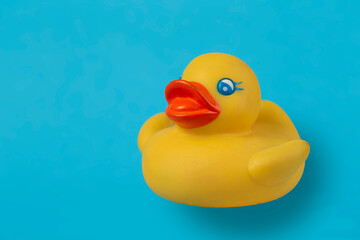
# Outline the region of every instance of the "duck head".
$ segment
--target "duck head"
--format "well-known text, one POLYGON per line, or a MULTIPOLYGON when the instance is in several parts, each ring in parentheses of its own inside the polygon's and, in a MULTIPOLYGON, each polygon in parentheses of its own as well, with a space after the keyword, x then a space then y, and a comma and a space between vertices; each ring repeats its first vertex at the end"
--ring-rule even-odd
POLYGON ((200 133, 233 132, 244 132, 249 131, 256 120, 260 109, 261 98, 259 85, 256 76, 249 66, 241 60, 234 56, 222 53, 208 53, 200 56, 191 61, 184 71, 181 79, 175 80, 169 83, 165 90, 165 95, 168 105, 165 112, 169 119, 175 122, 180 128, 200 133))

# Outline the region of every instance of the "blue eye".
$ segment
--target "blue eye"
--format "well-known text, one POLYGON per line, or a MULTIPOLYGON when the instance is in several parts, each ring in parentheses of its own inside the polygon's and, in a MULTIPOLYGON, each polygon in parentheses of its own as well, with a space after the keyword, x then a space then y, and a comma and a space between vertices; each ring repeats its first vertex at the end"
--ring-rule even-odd
POLYGON ((228 78, 223 78, 218 82, 217 87, 218 92, 223 95, 229 95, 233 94, 236 90, 243 90, 243 88, 237 88, 236 85, 238 85, 242 83, 243 82, 235 82, 232 80, 228 78))
POLYGON ((230 95, 234 93, 236 89, 235 88, 235 83, 230 79, 226 78, 219 80, 217 87, 219 93, 223 95, 230 95))

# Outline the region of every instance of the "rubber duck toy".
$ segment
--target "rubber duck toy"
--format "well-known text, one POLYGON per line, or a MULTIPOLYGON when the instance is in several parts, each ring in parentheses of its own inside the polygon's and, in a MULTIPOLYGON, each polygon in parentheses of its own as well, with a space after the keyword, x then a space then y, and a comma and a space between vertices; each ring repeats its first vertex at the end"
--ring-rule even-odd
POLYGON ((207 207, 232 207, 258 204, 278 199, 293 189, 301 178, 310 148, 308 143, 300 138, 295 127, 285 112, 277 105, 269 101, 262 101, 258 81, 253 71, 246 63, 234 56, 222 53, 208 53, 195 58, 185 69, 181 78, 170 82, 165 89, 165 97, 168 103, 165 113, 159 113, 147 120, 141 129, 138 138, 138 145, 143 155, 142 164, 144 177, 149 187, 157 194, 166 199, 183 204, 207 207))

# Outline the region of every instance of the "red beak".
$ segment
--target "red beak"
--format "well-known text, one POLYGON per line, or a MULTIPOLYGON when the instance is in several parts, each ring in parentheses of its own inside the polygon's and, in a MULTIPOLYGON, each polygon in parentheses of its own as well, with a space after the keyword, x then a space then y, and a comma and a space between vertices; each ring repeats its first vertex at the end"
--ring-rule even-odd
POLYGON ((176 123, 181 127, 188 129, 200 127, 210 123, 217 118, 220 113, 220 106, 215 100, 204 86, 199 83, 194 82, 190 82, 180 79, 182 80, 174 80, 168 84, 165 90, 165 97, 169 105, 168 106, 165 111, 169 119, 170 119, 176 123))

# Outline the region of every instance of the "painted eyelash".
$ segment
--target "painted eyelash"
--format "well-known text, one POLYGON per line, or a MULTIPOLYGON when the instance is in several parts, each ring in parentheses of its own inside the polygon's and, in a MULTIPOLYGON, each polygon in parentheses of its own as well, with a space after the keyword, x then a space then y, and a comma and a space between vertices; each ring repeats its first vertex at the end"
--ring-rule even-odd
POLYGON ((240 88, 236 87, 236 85, 239 85, 244 82, 233 82, 235 83, 235 90, 244 90, 244 88, 240 88))

